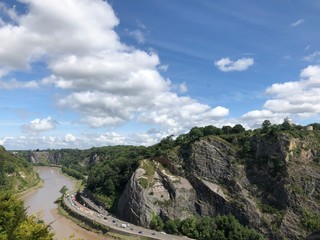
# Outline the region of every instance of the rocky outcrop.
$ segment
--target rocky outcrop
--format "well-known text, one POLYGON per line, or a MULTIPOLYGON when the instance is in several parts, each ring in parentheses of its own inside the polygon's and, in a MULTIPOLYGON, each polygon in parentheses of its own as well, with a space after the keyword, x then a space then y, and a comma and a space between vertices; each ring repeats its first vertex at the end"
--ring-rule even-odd
POLYGON ((164 156, 158 159, 163 165, 155 161, 145 160, 133 175, 127 185, 118 205, 119 214, 122 218, 137 224, 148 226, 154 214, 160 215, 162 219, 186 218, 187 216, 197 214, 201 216, 214 216, 222 214, 233 214, 243 224, 256 228, 270 239, 301 239, 307 236, 308 232, 301 222, 303 212, 320 213, 319 201, 320 197, 320 176, 319 155, 320 143, 314 140, 313 136, 303 139, 296 138, 286 134, 280 134, 271 136, 247 137, 250 150, 245 158, 239 159, 239 146, 228 142, 217 136, 210 136, 194 142, 189 145, 179 146, 173 152, 177 154, 172 157, 164 156), (150 172, 150 166, 146 165, 152 165, 154 170, 150 172), (167 165, 171 172, 162 166, 167 165))
POLYGON ((119 210, 118 215, 122 218, 139 225, 148 226, 154 214, 159 215, 164 219, 186 218, 186 217, 196 213, 196 209, 194 205, 196 195, 194 189, 187 179, 179 176, 174 176, 164 169, 160 169, 159 164, 145 160, 144 161, 139 169, 138 168, 132 176, 125 189, 119 201, 118 208, 119 210), (151 175, 145 169, 146 165, 154 165, 155 168, 151 175))

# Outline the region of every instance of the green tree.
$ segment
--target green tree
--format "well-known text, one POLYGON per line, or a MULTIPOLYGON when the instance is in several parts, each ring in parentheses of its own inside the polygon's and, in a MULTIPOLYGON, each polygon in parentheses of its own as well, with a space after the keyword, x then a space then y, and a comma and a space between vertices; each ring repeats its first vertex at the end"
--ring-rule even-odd
POLYGON ((268 120, 264 120, 262 124, 262 131, 263 133, 267 133, 269 130, 271 126, 271 122, 268 120))
POLYGON ((240 124, 236 124, 232 129, 232 133, 236 133, 234 134, 245 132, 245 128, 240 124))
POLYGON ((223 126, 222 129, 223 134, 231 134, 232 132, 232 127, 230 126, 223 126))
POLYGON ((60 190, 59 192, 64 196, 68 191, 68 188, 64 185, 60 190))
POLYGON ((182 220, 181 229, 182 234, 192 238, 198 239, 199 235, 199 233, 197 227, 197 218, 193 216, 189 217, 183 221, 182 220))
POLYGON ((17 240, 53 240, 53 235, 49 229, 50 226, 45 224, 36 216, 27 216, 25 209, 24 209, 22 201, 18 199, 9 192, 0 190, 0 239, 17 240))
POLYGON ((162 220, 159 215, 154 214, 151 220, 150 224, 150 228, 155 230, 157 231, 161 231, 163 229, 164 225, 163 221, 162 220))
POLYGON ((219 135, 223 132, 222 131, 221 129, 211 125, 204 127, 203 132, 205 136, 212 135, 219 135))
POLYGON ((181 222, 180 219, 173 219, 175 220, 170 220, 166 221, 164 228, 166 232, 171 233, 169 234, 174 234, 179 235, 180 231, 179 230, 181 226, 181 222))
POLYGON ((284 121, 281 125, 281 130, 290 130, 292 128, 291 124, 287 121, 284 121))
POLYGON ((194 127, 190 130, 189 134, 189 138, 190 136, 191 140, 200 140, 198 139, 204 136, 203 129, 198 127, 194 127))

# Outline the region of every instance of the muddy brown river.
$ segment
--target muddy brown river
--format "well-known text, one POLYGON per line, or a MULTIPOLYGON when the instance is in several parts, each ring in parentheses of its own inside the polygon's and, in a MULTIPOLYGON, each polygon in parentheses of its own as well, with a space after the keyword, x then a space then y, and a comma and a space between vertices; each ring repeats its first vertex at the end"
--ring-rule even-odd
POLYGON ((103 240, 110 239, 97 234, 86 230, 80 227, 74 223, 70 220, 65 218, 58 214, 57 205, 53 202, 61 196, 60 189, 65 185, 68 189, 72 189, 75 186, 76 182, 65 176, 61 174, 61 170, 59 168, 43 167, 37 167, 40 176, 44 181, 44 186, 36 190, 34 190, 26 194, 22 199, 27 210, 28 214, 32 214, 39 213, 44 222, 51 225, 54 233, 55 233, 55 239, 60 240, 67 239, 73 234, 76 238, 80 238, 86 240, 93 240, 91 239, 103 240))

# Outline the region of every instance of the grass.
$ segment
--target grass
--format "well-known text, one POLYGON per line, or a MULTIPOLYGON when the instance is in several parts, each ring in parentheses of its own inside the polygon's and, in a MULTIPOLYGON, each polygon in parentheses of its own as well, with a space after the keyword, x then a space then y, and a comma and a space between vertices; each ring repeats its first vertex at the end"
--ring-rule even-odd
POLYGON ((147 178, 142 177, 139 179, 139 183, 144 189, 148 188, 148 182, 149 182, 147 178))

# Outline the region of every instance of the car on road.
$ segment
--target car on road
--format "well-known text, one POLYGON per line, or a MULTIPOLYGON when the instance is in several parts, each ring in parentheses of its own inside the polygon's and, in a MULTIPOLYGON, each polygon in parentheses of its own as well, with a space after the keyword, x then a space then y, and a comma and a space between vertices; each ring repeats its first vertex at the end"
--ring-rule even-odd
POLYGON ((138 231, 139 234, 143 234, 143 231, 138 231))

